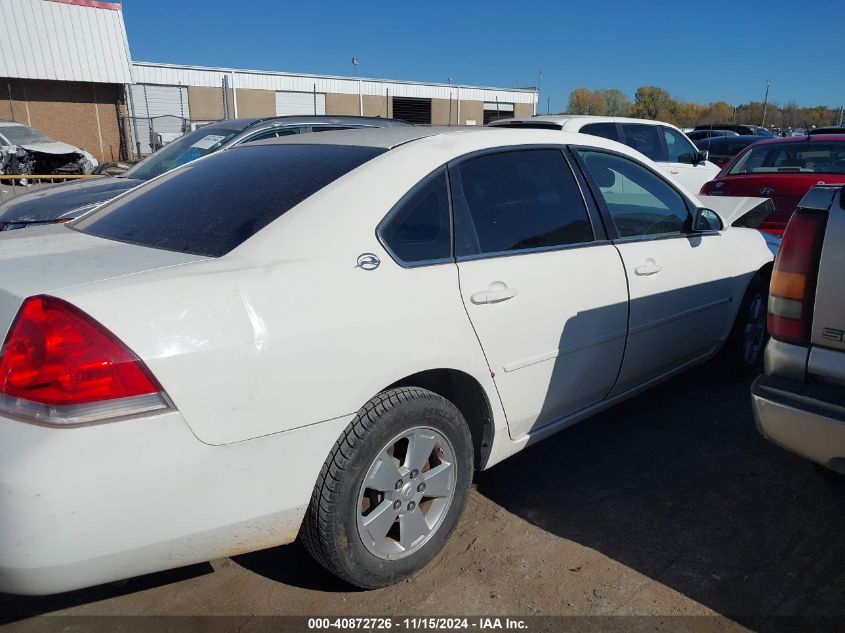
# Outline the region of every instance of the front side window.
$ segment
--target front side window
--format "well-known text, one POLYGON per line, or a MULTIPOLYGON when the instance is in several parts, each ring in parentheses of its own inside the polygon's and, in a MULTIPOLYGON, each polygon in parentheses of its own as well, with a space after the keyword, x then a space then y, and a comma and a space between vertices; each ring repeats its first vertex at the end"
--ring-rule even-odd
POLYGON ((621 124, 623 136, 622 142, 640 152, 652 160, 657 161, 666 161, 664 150, 660 137, 660 132, 658 126, 654 125, 649 125, 626 123, 621 124))
POLYGON ((661 178, 645 167, 627 158, 602 152, 578 150, 588 171, 597 184, 620 238, 675 235, 685 233, 689 226, 690 216, 682 196, 661 178))
POLYGON ((513 151, 485 155, 460 162, 454 168, 453 193, 455 197, 456 247, 458 256, 491 254, 585 243, 593 240, 593 232, 579 187, 561 151, 556 149, 538 149, 513 151))
POLYGON ((692 164, 697 151, 692 145, 682 134, 671 128, 663 127, 662 129, 667 149, 667 162, 692 164))
POLYGON ((308 144, 271 144, 267 145, 247 145, 220 152, 170 172, 157 179, 139 186, 69 225, 73 229, 102 238, 159 249, 212 257, 225 255, 295 206, 321 189, 384 151, 378 148, 308 144))
POLYGON ((381 238, 394 256, 405 263, 431 262, 451 257, 452 247, 448 190, 444 169, 422 183, 405 197, 390 214, 380 229, 381 238))

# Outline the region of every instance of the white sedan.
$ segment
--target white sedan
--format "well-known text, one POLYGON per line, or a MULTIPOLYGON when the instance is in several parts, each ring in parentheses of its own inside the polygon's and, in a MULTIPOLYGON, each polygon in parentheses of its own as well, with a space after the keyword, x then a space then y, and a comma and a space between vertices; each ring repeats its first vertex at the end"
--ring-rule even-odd
POLYGON ((354 585, 373 588, 401 580, 431 561, 444 544, 464 508, 473 474, 722 350, 723 362, 738 372, 755 367, 763 344, 766 286, 773 256, 758 231, 733 227, 663 175, 650 160, 626 146, 594 136, 544 130, 391 128, 274 139, 206 157, 142 185, 70 224, 0 234, 0 486, 0 591, 38 594, 62 591, 291 542, 299 535, 322 565, 354 585))

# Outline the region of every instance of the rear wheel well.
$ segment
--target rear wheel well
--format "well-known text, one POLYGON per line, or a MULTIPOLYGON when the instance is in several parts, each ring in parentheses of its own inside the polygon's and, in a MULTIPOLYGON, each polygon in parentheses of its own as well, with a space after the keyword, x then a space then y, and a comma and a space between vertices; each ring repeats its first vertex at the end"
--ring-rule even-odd
POLYGON ((486 464, 490 453, 494 432, 492 410, 485 391, 475 378, 461 371, 452 369, 432 369, 413 374, 390 385, 386 389, 401 387, 420 387, 438 394, 453 403, 461 412, 468 424, 473 443, 474 453, 474 465, 477 470, 482 470, 486 464))

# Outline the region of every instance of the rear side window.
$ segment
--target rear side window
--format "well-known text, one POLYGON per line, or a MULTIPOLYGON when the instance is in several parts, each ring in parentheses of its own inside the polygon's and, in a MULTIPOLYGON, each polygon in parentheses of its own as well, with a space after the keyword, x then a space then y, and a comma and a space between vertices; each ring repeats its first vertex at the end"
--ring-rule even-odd
POLYGON ((610 140, 619 141, 619 136, 616 124, 607 122, 605 123, 594 123, 583 126, 580 130, 581 133, 589 134, 605 138, 610 140))
POLYGON ((486 155, 460 162, 454 169, 453 193, 455 197, 456 249, 459 257, 576 244, 593 241, 593 232, 577 182, 561 152, 555 148, 506 152, 486 155))
POLYGON ((441 170, 414 189, 394 208, 380 228, 381 238, 395 257, 405 263, 431 262, 451 258, 452 246, 448 189, 445 170, 441 170))
POLYGON ((622 142, 640 152, 652 160, 657 161, 666 161, 663 145, 660 138, 660 130, 658 126, 654 125, 646 125, 625 123, 621 125, 623 136, 622 142))
POLYGON ((377 148, 349 146, 291 144, 246 146, 223 151, 175 170, 142 186, 72 225, 76 230, 103 238, 160 249, 213 257, 225 255, 299 203, 327 185, 384 151, 377 148))

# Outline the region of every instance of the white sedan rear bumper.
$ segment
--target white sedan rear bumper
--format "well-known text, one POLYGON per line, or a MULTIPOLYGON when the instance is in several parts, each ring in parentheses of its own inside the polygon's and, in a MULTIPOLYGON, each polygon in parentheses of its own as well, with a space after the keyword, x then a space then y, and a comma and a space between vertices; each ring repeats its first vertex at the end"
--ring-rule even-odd
POLYGON ((318 474, 328 452, 349 421, 347 417, 283 433, 229 445, 211 446, 198 441, 177 411, 152 417, 77 428, 48 428, 0 418, 0 591, 24 594, 55 593, 287 543, 295 539, 318 474))

